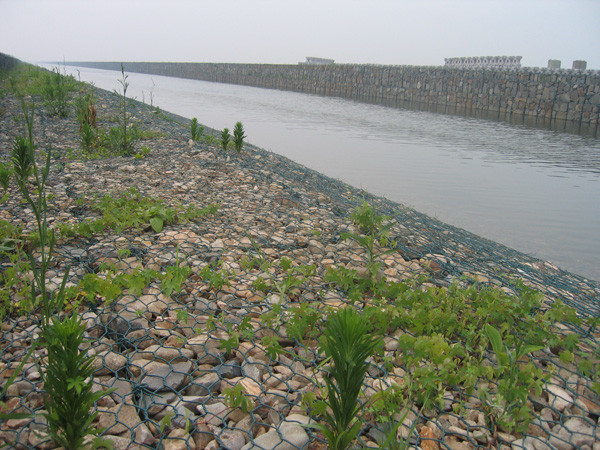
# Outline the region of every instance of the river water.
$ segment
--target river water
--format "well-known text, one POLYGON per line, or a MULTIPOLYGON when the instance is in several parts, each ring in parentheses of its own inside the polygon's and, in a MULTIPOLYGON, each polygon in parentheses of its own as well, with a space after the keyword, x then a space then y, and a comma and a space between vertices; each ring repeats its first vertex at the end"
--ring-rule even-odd
MULTIPOLYGON (((129 93, 137 99, 188 118, 197 117, 199 122, 216 129, 232 128, 237 120, 242 122, 250 143, 282 155, 329 176, 403 204, 446 222, 555 264, 566 270, 600 281, 600 139, 592 137, 485 120, 364 104, 348 100, 242 86, 129 73, 129 93)), ((120 72, 66 67, 75 77, 109 90, 119 89, 120 72)))

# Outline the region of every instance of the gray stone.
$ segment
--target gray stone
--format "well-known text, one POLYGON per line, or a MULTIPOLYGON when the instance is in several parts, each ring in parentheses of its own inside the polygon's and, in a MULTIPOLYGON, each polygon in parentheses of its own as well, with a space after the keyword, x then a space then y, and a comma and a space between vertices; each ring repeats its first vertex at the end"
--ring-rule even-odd
POLYGON ((245 444, 245 440, 244 435, 242 432, 235 430, 229 430, 225 429, 219 436, 222 443, 223 447, 229 450, 240 450, 245 444))
POLYGON ((241 367, 237 364, 233 363, 225 363, 214 368, 221 378, 229 379, 239 377, 243 376, 242 375, 241 367))
POLYGON ((197 396, 195 397, 209 396, 214 393, 218 392, 221 386, 221 380, 219 376, 216 372, 210 372, 206 374, 193 380, 187 388, 185 392, 187 396, 197 396))
POLYGON ((160 364, 149 369, 145 376, 144 375, 139 383, 147 385, 148 389, 153 391, 178 390, 189 381, 189 372, 192 366, 190 361, 171 364, 160 364))
POLYGON ((277 429, 272 429, 266 433, 256 438, 251 442, 242 447, 243 450, 273 449, 276 448, 279 450, 296 450, 305 446, 309 442, 309 437, 302 425, 308 424, 310 419, 308 417, 297 414, 291 414, 280 425, 277 429))
POLYGON ((198 412, 204 417, 204 421, 207 425, 222 426, 225 422, 227 417, 231 411, 231 409, 223 403, 219 402, 213 404, 205 405, 199 405, 197 408, 198 412))

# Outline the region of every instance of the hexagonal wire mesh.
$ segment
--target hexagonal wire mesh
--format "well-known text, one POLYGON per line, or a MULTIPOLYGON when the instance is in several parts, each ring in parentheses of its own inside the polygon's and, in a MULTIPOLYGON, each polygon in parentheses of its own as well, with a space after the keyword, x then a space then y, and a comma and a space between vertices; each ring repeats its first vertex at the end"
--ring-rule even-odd
MULTIPOLYGON (((433 324, 439 318, 410 316, 411 312, 448 314, 442 321, 448 328, 452 309, 443 304, 454 286, 486 292, 489 286, 497 290, 487 315, 527 292, 516 280, 544 293, 544 298, 514 320, 515 335, 524 336, 558 298, 582 317, 599 317, 598 285, 523 254, 319 174, 279 156, 247 144, 240 155, 225 156, 213 145, 189 142, 189 120, 134 103, 130 112, 141 128, 155 132, 147 159, 112 158, 80 162, 67 159, 68 146, 76 147, 76 124, 37 118, 40 146, 61 137, 48 189, 55 198, 50 210, 53 221, 78 225, 103 215, 93 194, 117 197, 133 185, 140 198, 153 198, 178 211, 178 218, 156 231, 146 221, 125 229, 106 228, 86 236, 60 237, 49 282, 55 287, 69 265, 69 282, 85 325, 88 354, 94 357, 95 389, 117 389, 96 403, 102 436, 123 448, 327 448, 323 435, 303 425, 317 419, 310 399, 325 397, 324 380, 329 370, 317 340, 328 315, 346 304, 362 310, 377 332, 385 332, 384 347, 372 359, 364 382, 362 424, 356 446, 374 447, 392 430, 396 441, 426 448, 590 447, 599 438, 598 335, 593 326, 558 324, 551 332, 565 342, 574 331, 581 337, 571 353, 554 342, 515 363, 518 373, 530 374, 543 388, 526 392, 525 410, 533 412, 531 423, 520 432, 501 422, 500 378, 489 377, 499 361, 485 338, 482 323, 474 323, 477 342, 461 340, 468 324, 459 322, 458 332, 414 327, 419 320, 433 324), (367 271, 366 249, 343 233, 360 231, 349 215, 365 200, 394 223, 388 241, 375 246, 378 264, 374 273, 367 271), (217 203, 219 212, 187 220, 182 212, 192 204, 198 209, 217 203), (419 355, 413 347, 440 337, 441 360, 429 350, 419 355), (468 383, 465 375, 475 354, 478 366, 489 367, 468 383), (584 352, 590 364, 582 364, 578 351, 584 352), (411 298, 433 306, 422 309, 411 298), (431 340, 416 341, 420 333, 431 340), (345 282, 330 274, 346 275, 345 282), (473 342, 485 349, 468 348, 473 342)), ((52 448, 41 413, 45 403, 41 374, 45 352, 41 345, 5 394, 5 412, 29 412, 30 418, 3 421, 0 436, 11 448, 52 448)), ((40 332, 38 315, 15 312, 3 319, 0 376, 4 385, 40 332)), ((31 216, 11 190, 10 200, 1 206, 3 216, 32 229, 31 216)), ((482 308, 482 297, 456 294, 465 301, 459 315, 482 308)), ((111 93, 95 90, 99 105, 112 109, 116 102, 111 93)), ((5 252, 2 258, 3 271, 18 264, 5 252)), ((499 310, 497 327, 513 322, 499 310)), ((18 288, 10 288, 11 302, 19 302, 18 288)), ((513 389, 526 382, 517 376, 513 389)))

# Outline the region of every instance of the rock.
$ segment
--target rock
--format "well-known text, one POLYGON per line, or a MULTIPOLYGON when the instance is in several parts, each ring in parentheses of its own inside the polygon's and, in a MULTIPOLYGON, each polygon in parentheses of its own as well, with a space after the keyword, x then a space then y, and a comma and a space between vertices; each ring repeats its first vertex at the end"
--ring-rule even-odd
POLYGON ((222 426, 231 411, 231 409, 223 403, 219 402, 213 404, 203 405, 198 405, 197 409, 199 413, 203 416, 204 422, 208 425, 222 426))
POLYGON ((139 384, 145 384, 150 391, 168 391, 172 390, 176 391, 189 381, 189 372, 192 366, 190 361, 171 364, 157 364, 150 368, 142 378, 139 384))
POLYGON ((195 424, 195 432, 193 436, 195 444, 197 449, 202 449, 206 448, 209 443, 214 440, 214 434, 208 426, 203 419, 198 419, 195 424))
POLYGON ((194 353, 192 350, 184 348, 169 347, 162 345, 151 345, 144 350, 137 352, 142 358, 152 360, 158 360, 168 362, 184 361, 194 358, 194 353))
POLYGON ((266 433, 255 438, 249 443, 242 447, 243 450, 273 449, 276 448, 279 450, 296 450, 303 447, 308 443, 309 439, 308 435, 302 425, 309 424, 310 418, 297 414, 290 414, 285 421, 281 423, 278 429, 272 429, 266 433))
POLYGON ((548 384, 546 388, 548 395, 549 400, 548 401, 549 405, 554 408, 561 412, 566 408, 573 404, 573 397, 566 391, 562 388, 554 384, 548 384))
POLYGON ((107 433, 114 434, 119 434, 127 430, 130 430, 134 428, 141 422, 135 406, 127 404, 119 404, 114 407, 107 410, 100 411, 99 416, 99 424, 100 428, 105 428, 107 433))
POLYGON ((126 366, 128 359, 121 354, 111 351, 107 351, 98 354, 94 357, 92 366, 95 370, 95 376, 109 375, 113 375, 126 366))
POLYGON ((427 426, 423 426, 420 432, 421 442, 421 448, 424 450, 439 450, 439 445, 437 439, 433 430, 427 426))
POLYGON ((216 372, 210 372, 202 376, 194 379, 189 385, 186 390, 186 395, 193 396, 209 396, 219 391, 221 387, 221 380, 219 376, 216 372))
POLYGON ((236 430, 231 430, 225 429, 219 436, 222 443, 223 447, 229 450, 241 450, 245 443, 244 433, 236 430))
POLYGON ((129 450, 141 448, 138 446, 133 446, 131 440, 131 439, 124 437, 112 435, 103 435, 102 438, 107 440, 111 445, 113 450, 129 450))
POLYGON ((217 366, 215 369, 220 377, 223 378, 228 379, 240 377, 242 374, 241 367, 237 364, 231 363, 228 363, 217 366))
POLYGON ((164 450, 195 450, 196 448, 195 442, 185 430, 181 428, 177 428, 172 430, 162 442, 164 450))

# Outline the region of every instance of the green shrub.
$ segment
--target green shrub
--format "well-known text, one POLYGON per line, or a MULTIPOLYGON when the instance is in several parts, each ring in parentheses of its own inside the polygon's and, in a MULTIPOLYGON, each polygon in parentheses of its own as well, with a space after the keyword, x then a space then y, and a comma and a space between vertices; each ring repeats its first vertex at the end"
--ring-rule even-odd
POLYGON ((60 445, 66 449, 77 449, 82 448, 86 436, 96 434, 98 430, 91 426, 97 413, 90 414, 90 410, 99 399, 106 395, 105 391, 92 392, 94 370, 92 366, 93 358, 88 356, 79 347, 84 343, 83 334, 84 328, 76 313, 61 320, 57 317, 53 317, 50 324, 45 327, 42 334, 47 346, 48 360, 44 377, 44 388, 49 397, 46 403, 47 412, 45 416, 47 420, 51 437, 60 445))
POLYGON ((328 441, 329 448, 337 450, 347 449, 360 430, 362 423, 357 417, 363 407, 359 404, 358 399, 369 364, 367 360, 381 344, 381 338, 369 335, 367 323, 352 307, 347 307, 340 310, 328 319, 321 341, 321 349, 330 360, 329 376, 324 377, 326 383, 327 395, 326 406, 330 409, 324 411, 324 419, 328 426, 320 424, 310 425, 323 433, 328 441))
POLYGON ((133 148, 138 132, 136 128, 129 123, 129 119, 128 106, 130 101, 127 97, 127 91, 129 86, 128 77, 125 73, 123 65, 121 65, 122 78, 118 81, 121 86, 121 92, 115 91, 120 97, 119 108, 119 114, 120 126, 115 128, 111 128, 109 132, 109 147, 116 153, 127 156, 133 154, 133 148))
POLYGON ((68 96, 75 88, 75 81, 72 76, 62 75, 57 67, 51 72, 47 72, 44 77, 44 82, 42 90, 42 93, 45 103, 49 110, 50 115, 55 115, 62 118, 68 116, 68 96))
POLYGON ((243 127, 241 122, 237 122, 235 125, 233 132, 233 142, 236 150, 239 154, 241 152, 246 135, 244 133, 243 127))
POLYGON ((191 122, 190 131, 191 129, 191 139, 194 141, 199 141, 202 137, 204 131, 204 127, 203 126, 199 126, 197 118, 193 118, 191 122))
POLYGON ((230 141, 230 138, 229 129, 225 127, 221 133, 221 144, 223 151, 226 151, 230 141))

